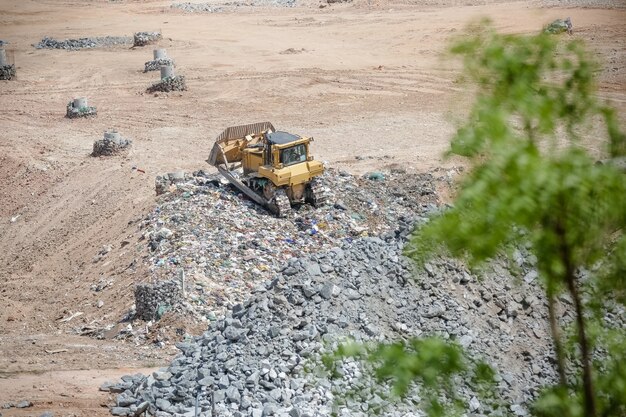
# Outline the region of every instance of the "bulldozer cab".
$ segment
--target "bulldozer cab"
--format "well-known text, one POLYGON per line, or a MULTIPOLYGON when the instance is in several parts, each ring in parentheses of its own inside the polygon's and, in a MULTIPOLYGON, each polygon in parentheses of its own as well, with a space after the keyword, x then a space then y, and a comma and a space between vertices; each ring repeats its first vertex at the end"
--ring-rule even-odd
POLYGON ((309 152, 308 145, 311 139, 301 137, 301 136, 285 132, 278 131, 278 132, 267 133, 267 142, 272 148, 272 153, 274 156, 272 165, 276 167, 280 166, 285 167, 308 161, 309 159, 309 152))
POLYGON ((298 163, 307 161, 307 148, 305 144, 301 143, 285 149, 280 150, 280 156, 279 161, 285 166, 289 166, 298 163))

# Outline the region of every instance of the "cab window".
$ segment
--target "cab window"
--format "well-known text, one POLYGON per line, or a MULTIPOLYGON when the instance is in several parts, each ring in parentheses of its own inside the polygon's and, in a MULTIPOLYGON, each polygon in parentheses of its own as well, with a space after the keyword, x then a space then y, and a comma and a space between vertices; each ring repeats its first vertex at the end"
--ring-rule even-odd
POLYGON ((306 161, 307 160, 306 153, 306 148, 305 144, 300 144, 292 147, 281 150, 280 155, 280 161, 283 165, 287 166, 306 161))

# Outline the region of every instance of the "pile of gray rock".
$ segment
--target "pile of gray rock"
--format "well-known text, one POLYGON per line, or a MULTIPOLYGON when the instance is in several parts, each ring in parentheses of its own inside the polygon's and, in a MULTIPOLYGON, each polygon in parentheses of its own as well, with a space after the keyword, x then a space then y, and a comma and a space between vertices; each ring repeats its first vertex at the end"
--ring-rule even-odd
POLYGON ((133 46, 144 46, 155 43, 162 39, 162 34, 157 31, 153 32, 140 32, 134 33, 133 40, 133 46))
POLYGON ((16 77, 16 72, 15 65, 11 64, 8 64, 4 65, 0 65, 0 80, 11 80, 16 77))
MULTIPOLYGON (((511 405, 513 413, 521 416, 527 413, 524 404, 536 395, 541 386, 556 378, 549 357, 552 350, 541 341, 547 331, 543 301, 533 283, 514 289, 503 284, 511 279, 510 275, 500 276, 501 270, 480 280, 461 266, 443 259, 434 260, 424 271, 416 271, 402 255, 403 242, 411 229, 411 219, 398 219, 398 228, 377 237, 365 237, 320 253, 290 259, 272 279, 255 287, 247 300, 232 307, 201 336, 177 345, 182 352, 168 367, 148 376, 128 376, 119 384, 108 387, 120 393, 113 415, 135 415, 139 409, 158 416, 193 415, 197 406, 201 416, 329 416, 335 413, 342 416, 366 416, 375 411, 385 416, 418 416, 413 404, 421 400, 416 392, 402 405, 371 391, 363 401, 344 401, 340 406, 334 401, 357 388, 365 388, 367 381, 358 363, 347 361, 340 370, 344 377, 336 380, 314 371, 319 365, 320 355, 331 352, 340 342, 350 339, 361 341, 390 341, 429 334, 455 340, 478 356, 486 358, 498 369, 498 388, 511 405)), ((499 415, 479 401, 475 393, 461 383, 459 395, 472 406, 475 415, 499 415)))
POLYGON ((197 13, 201 12, 206 13, 214 13, 223 11, 223 7, 216 7, 215 5, 208 3, 198 3, 182 2, 180 3, 173 3, 170 7, 173 9, 178 9, 184 12, 189 13, 197 13))
POLYGON ((34 47, 38 49, 57 49, 74 50, 107 47, 132 44, 132 38, 124 36, 89 37, 76 39, 56 40, 46 36, 37 44, 33 44, 34 47))
MULTIPOLYGON (((134 294, 135 295, 136 317, 143 320, 148 321, 156 320, 160 319, 165 312, 181 304, 182 300, 182 282, 177 280, 170 280, 156 283, 143 283, 136 286, 134 294)), ((166 229, 160 232, 165 235, 171 232, 166 229)), ((159 236, 155 234, 155 239, 159 236)))
MULTIPOLYGON (((347 399, 340 404, 335 401, 353 389, 369 386, 359 363, 348 361, 341 365, 342 379, 335 380, 316 372, 320 357, 348 338, 360 341, 394 341, 416 336, 435 335, 455 341, 497 368, 497 387, 514 415, 525 416, 527 402, 536 396, 541 387, 555 379, 544 298, 534 268, 535 259, 522 248, 515 253, 515 277, 508 263, 495 261, 477 275, 456 261, 438 257, 418 270, 401 253, 413 225, 439 209, 436 189, 443 183, 449 184, 456 172, 438 170, 423 175, 398 172, 370 173, 358 178, 342 171, 328 169, 323 179, 332 191, 329 206, 315 209, 303 204, 286 219, 276 218, 212 175, 199 171, 189 175, 178 175, 161 199, 158 209, 140 224, 153 256, 148 259, 154 281, 172 279, 183 268, 187 274, 186 295, 177 309, 187 316, 202 318, 211 325, 206 333, 178 345, 182 353, 168 367, 148 376, 125 376, 120 384, 108 384, 104 389, 119 393, 113 415, 135 415, 144 411, 157 416, 194 415, 197 405, 200 416, 246 416, 366 416, 375 411, 388 416, 415 416, 419 393, 411 393, 407 405, 395 404, 380 394, 363 390, 364 400, 347 399)), ((458 391, 475 416, 500 415, 461 382, 458 391)), ((562 321, 572 321, 571 306, 562 298, 562 321)))
MULTIPOLYGON (((4 48, 0 48, 0 80, 10 80, 16 77, 16 70, 14 64, 10 64, 7 58, 6 50, 4 48)), ((4 44, 0 44, 0 46, 2 45, 4 44)))
POLYGON ((169 58, 160 58, 145 62, 144 67, 144 72, 157 71, 163 66, 175 66, 175 63, 173 59, 169 58))
POLYGON ((144 72, 155 71, 160 70, 160 68, 164 66, 168 66, 175 67, 175 63, 173 59, 169 58, 165 49, 155 49, 153 52, 153 60, 145 62, 144 68, 144 72))
POLYGON ((101 156, 110 156, 115 155, 127 149, 131 146, 132 142, 131 140, 122 137, 119 132, 113 130, 105 132, 103 138, 95 141, 93 145, 92 156, 96 157, 101 156))
POLYGON ((75 118, 95 116, 97 115, 97 108, 93 106, 88 106, 87 99, 83 97, 84 98, 76 98, 69 102, 66 107, 66 117, 71 119, 75 118))
POLYGON ((182 74, 169 77, 163 78, 158 82, 148 87, 147 92, 151 93, 158 92, 186 91, 187 89, 185 78, 182 74))

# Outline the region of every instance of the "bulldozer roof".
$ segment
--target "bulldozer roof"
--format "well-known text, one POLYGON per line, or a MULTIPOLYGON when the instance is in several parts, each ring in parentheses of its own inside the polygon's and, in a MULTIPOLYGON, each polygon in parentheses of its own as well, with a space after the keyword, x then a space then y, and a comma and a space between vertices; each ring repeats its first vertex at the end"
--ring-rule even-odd
POLYGON ((272 144, 282 145, 286 144, 302 139, 300 136, 293 134, 281 131, 270 133, 267 136, 268 142, 272 144))

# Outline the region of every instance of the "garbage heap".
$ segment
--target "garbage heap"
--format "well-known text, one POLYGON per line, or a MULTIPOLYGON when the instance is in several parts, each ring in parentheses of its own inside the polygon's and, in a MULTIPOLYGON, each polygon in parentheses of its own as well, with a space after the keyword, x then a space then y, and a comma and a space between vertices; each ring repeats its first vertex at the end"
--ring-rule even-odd
POLYGON ((86 98, 76 98, 68 103, 66 107, 66 117, 71 119, 75 118, 95 116, 97 115, 97 111, 96 107, 88 105, 86 98))
POLYGON ((134 33, 133 38, 133 46, 143 46, 155 43, 162 39, 162 36, 161 32, 156 31, 154 32, 140 32, 134 33))
POLYGON ((150 93, 159 92, 186 91, 187 89, 185 78, 182 74, 177 76, 169 77, 161 79, 160 81, 154 84, 146 90, 150 93))
POLYGON ((288 259, 330 249, 362 237, 377 236, 397 227, 397 219, 403 216, 413 217, 417 206, 420 211, 437 210, 437 196, 434 191, 435 183, 447 182, 449 178, 447 171, 431 174, 386 174, 385 180, 370 179, 379 177, 373 173, 361 177, 328 168, 322 178, 322 183, 328 185, 331 203, 318 208, 305 204, 293 207, 292 213, 288 219, 277 218, 227 183, 221 175, 198 171, 192 173, 176 172, 158 176, 155 182, 157 194, 161 194, 158 207, 140 223, 140 232, 150 251, 147 261, 152 281, 169 280, 184 270, 188 279, 187 298, 180 314, 204 322, 222 314, 226 308, 245 300, 252 287, 271 278, 288 259))
POLYGON ((91 156, 97 157, 100 156, 110 156, 115 155, 125 150, 131 146, 132 142, 130 139, 123 138, 117 131, 114 130, 105 132, 103 138, 95 141, 93 145, 93 150, 91 156))

